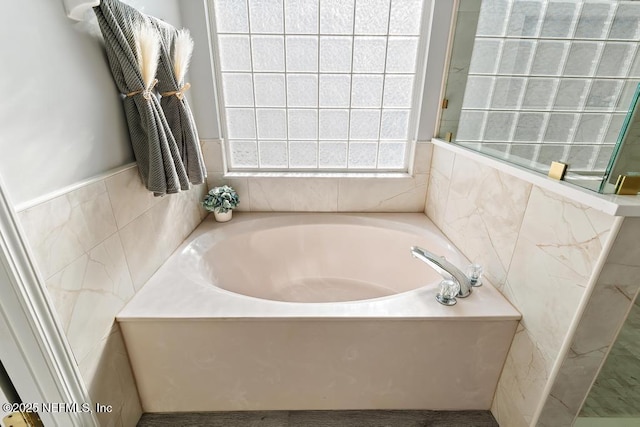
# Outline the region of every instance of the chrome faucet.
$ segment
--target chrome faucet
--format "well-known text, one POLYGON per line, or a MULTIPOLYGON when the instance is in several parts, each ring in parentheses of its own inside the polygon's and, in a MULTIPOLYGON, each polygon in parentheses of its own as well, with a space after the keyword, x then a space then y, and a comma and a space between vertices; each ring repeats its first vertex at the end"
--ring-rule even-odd
POLYGON ((411 252, 412 256, 426 263, 435 270, 445 279, 452 280, 457 283, 460 287, 457 297, 463 298, 467 297, 471 293, 472 285, 472 281, 464 272, 444 258, 417 246, 411 246, 411 252))

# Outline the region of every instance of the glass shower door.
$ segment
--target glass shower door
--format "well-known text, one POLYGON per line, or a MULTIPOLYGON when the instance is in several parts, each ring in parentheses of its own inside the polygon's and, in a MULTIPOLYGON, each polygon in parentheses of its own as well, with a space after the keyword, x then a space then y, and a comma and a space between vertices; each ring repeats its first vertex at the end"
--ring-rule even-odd
POLYGON ((450 60, 438 137, 547 175, 552 160, 568 164, 566 180, 595 191, 599 190, 640 79, 640 1, 549 0, 460 0, 450 60))

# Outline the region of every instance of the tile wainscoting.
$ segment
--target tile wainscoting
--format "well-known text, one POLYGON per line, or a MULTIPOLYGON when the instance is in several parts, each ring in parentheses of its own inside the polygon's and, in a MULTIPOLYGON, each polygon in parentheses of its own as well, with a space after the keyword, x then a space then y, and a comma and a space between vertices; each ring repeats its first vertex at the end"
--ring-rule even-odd
MULTIPOLYGON (((532 181, 453 150, 428 143, 417 143, 412 177, 392 178, 364 178, 224 177, 221 141, 205 140, 203 146, 211 186, 227 183, 235 187, 242 200, 239 211, 350 211, 407 212, 424 211, 468 258, 485 266, 487 280, 494 284, 524 316, 514 339, 495 396, 492 411, 502 426, 555 425, 573 419, 594 377, 635 294, 640 255, 632 244, 640 239, 640 218, 620 218, 580 202, 593 197, 579 193, 578 201, 532 181)), ((113 317, 206 215, 198 203, 206 191, 204 184, 187 192, 155 199, 141 184, 134 166, 18 212, 18 216, 37 263, 93 401, 112 404, 119 411, 101 415, 104 425, 133 426, 142 412, 121 333, 113 317)))
POLYGON ((629 239, 640 239, 640 219, 615 217, 571 198, 517 177, 491 165, 491 161, 475 159, 480 155, 436 144, 433 151, 425 213, 469 259, 484 266, 487 279, 498 288, 523 315, 497 388, 492 411, 499 423, 506 426, 570 426, 620 325, 637 290, 630 282, 638 271, 638 249, 632 250, 629 239))
POLYGON ((224 184, 231 185, 238 193, 241 201, 238 211, 289 211, 312 212, 420 212, 424 210, 431 157, 431 143, 417 143, 413 163, 413 176, 393 177, 356 178, 340 177, 307 177, 303 179, 293 176, 264 177, 248 176, 225 176, 222 148, 221 140, 203 140, 203 152, 207 167, 209 188, 224 184))
POLYGON ((133 166, 103 179, 99 179, 17 213, 29 244, 32 256, 45 282, 50 298, 69 342, 90 395, 94 402, 113 405, 114 412, 97 414, 102 425, 125 426, 135 425, 142 413, 135 382, 118 325, 114 321, 115 316, 134 294, 203 219, 207 213, 198 205, 206 190, 205 185, 195 186, 189 191, 157 198, 145 189, 139 178, 137 168, 133 166))

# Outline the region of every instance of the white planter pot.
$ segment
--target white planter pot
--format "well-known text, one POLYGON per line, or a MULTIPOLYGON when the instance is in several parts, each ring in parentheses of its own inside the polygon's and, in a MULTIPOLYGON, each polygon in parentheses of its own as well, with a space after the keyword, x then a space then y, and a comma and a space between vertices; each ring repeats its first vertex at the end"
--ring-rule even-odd
POLYGON ((220 213, 216 211, 214 211, 214 216, 216 221, 219 222, 226 222, 231 220, 232 218, 232 209, 228 211, 223 213, 220 213))

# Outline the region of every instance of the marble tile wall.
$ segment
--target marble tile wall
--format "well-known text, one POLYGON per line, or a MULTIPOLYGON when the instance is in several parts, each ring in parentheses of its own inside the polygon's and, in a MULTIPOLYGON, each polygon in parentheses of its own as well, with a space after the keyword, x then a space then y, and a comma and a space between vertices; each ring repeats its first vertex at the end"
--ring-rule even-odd
POLYGON ((222 148, 220 140, 203 140, 203 152, 207 166, 209 188, 225 184, 231 185, 238 193, 240 200, 239 211, 304 211, 327 212, 420 212, 424 210, 431 157, 431 143, 417 143, 414 159, 413 176, 384 178, 368 178, 364 177, 350 178, 322 177, 315 178, 277 177, 223 177, 224 171, 222 148))
POLYGON ((138 176, 137 168, 133 167, 17 213, 38 268, 46 283, 50 298, 66 334, 91 398, 96 402, 113 405, 115 412, 98 414, 102 425, 119 426, 134 426, 142 412, 133 375, 118 325, 114 321, 115 316, 134 294, 207 214, 198 204, 206 190, 205 185, 196 186, 187 192, 156 198, 144 188, 138 176))
POLYGON ((589 301, 581 317, 567 354, 564 359, 550 393, 543 408, 538 425, 542 427, 554 427, 560 425, 572 425, 580 410, 582 404, 589 392, 593 381, 597 375, 627 315, 640 288, 640 245, 640 218, 625 218, 592 291, 589 301))
POLYGON ((614 221, 613 217, 582 205, 440 147, 434 146, 425 213, 469 259, 484 266, 487 280, 497 287, 522 314, 523 319, 516 333, 496 391, 492 411, 500 424, 516 427, 532 425, 537 412, 545 397, 544 391, 561 348, 607 237, 614 221))

